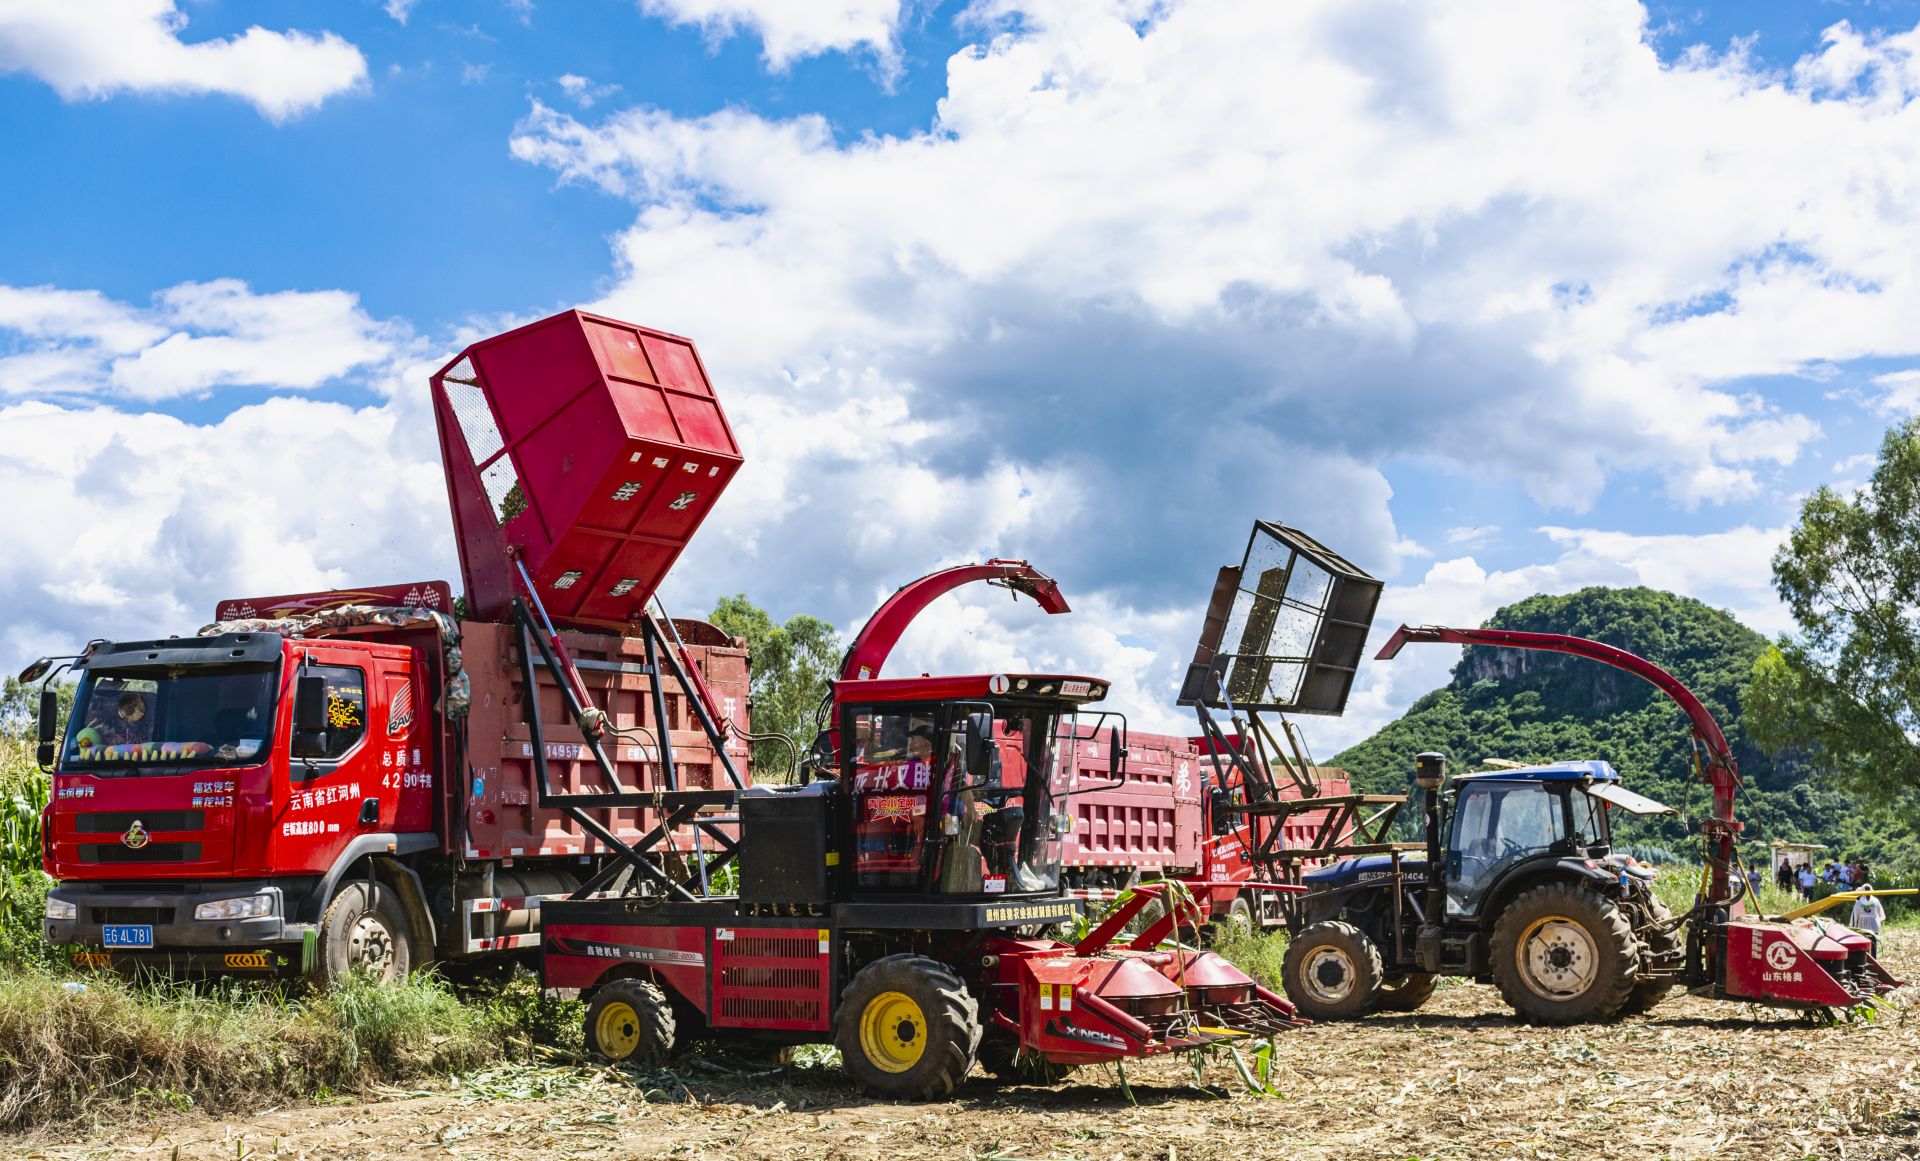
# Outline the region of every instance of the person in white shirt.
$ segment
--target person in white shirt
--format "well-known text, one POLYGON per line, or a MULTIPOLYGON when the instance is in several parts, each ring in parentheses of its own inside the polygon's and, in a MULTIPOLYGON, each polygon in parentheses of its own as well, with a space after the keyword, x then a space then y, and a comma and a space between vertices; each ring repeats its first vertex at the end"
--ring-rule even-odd
MULTIPOLYGON (((1878 939, 1884 920, 1884 906, 1876 896, 1866 895, 1854 901, 1848 925, 1869 937, 1873 954, 1878 955, 1878 939)), ((1871 886, 1863 883, 1861 890, 1870 892, 1871 886)))
POLYGON ((1803 899, 1811 901, 1818 880, 1810 865, 1802 865, 1797 874, 1798 885, 1803 899))

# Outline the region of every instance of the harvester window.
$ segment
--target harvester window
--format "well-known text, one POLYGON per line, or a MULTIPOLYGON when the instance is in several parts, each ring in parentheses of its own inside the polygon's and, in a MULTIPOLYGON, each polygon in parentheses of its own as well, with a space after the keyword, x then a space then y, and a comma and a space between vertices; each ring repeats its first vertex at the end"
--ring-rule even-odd
POLYGON ((937 728, 932 712, 891 710, 858 712, 853 715, 854 744, 851 789, 854 798, 855 874, 861 888, 911 888, 919 885, 930 788, 935 781, 937 728))

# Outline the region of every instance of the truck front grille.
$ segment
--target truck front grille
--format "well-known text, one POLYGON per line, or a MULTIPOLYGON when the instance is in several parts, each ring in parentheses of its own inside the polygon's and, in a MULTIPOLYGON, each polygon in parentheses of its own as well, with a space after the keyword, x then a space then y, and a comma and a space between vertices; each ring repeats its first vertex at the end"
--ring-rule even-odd
POLYGON ((136 811, 93 812, 76 814, 74 818, 74 832, 81 834, 124 834, 137 820, 147 832, 201 831, 204 821, 204 812, 196 810, 168 810, 136 811))
POLYGON ((98 924, 147 924, 159 926, 170 924, 174 921, 176 910, 172 907, 158 907, 113 906, 113 907, 90 907, 92 922, 98 924))
POLYGON ((115 864, 193 862, 201 858, 201 844, 196 842, 151 842, 137 849, 118 843, 78 844, 79 861, 84 864, 115 864))

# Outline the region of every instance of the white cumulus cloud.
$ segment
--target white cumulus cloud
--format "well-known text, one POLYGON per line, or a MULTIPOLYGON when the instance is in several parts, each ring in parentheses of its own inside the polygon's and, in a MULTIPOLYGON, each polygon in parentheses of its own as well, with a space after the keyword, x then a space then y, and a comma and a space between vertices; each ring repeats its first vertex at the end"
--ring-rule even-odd
POLYGON ((870 50, 884 61, 891 61, 897 50, 897 31, 902 16, 903 0, 810 0, 806 4, 787 0, 639 0, 642 13, 678 24, 697 25, 709 36, 720 40, 744 32, 760 37, 767 65, 776 71, 785 69, 792 61, 834 51, 870 50))
POLYGON ((10 0, 0 7, 0 72, 27 72, 41 79, 69 100, 103 98, 122 93, 153 94, 221 93, 245 99, 270 121, 284 121, 312 109, 330 97, 358 86, 366 78, 366 60, 356 47, 332 32, 272 31, 256 26, 229 38, 189 42, 181 38, 189 19, 172 0, 10 0))

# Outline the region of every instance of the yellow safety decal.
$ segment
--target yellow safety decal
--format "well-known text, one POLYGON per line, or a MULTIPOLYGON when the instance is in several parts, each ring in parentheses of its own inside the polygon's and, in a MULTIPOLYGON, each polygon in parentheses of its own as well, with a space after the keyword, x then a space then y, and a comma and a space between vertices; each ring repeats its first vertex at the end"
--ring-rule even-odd
POLYGON ((1058 988, 1059 1010, 1063 1012, 1072 1010, 1072 998, 1073 986, 1069 984, 1060 984, 1058 988))
POLYGON ((230 969, 266 969, 274 966, 269 954, 265 952, 254 952, 252 953, 226 953, 223 958, 224 966, 230 969))
POLYGON ((818 929, 818 951, 823 954, 830 952, 830 929, 818 929))
POLYGON ((1053 1009, 1053 984, 1043 983, 1040 987, 1040 1008, 1044 1011, 1049 1011, 1053 1009))
POLYGON ((97 952, 74 952, 69 959, 72 967, 85 969, 104 969, 111 966, 111 959, 107 953, 97 952))
POLYGON ((840 865, 840 855, 838 851, 828 851, 825 856, 825 865, 831 867, 840 865))

